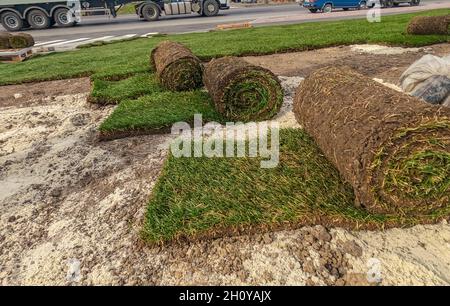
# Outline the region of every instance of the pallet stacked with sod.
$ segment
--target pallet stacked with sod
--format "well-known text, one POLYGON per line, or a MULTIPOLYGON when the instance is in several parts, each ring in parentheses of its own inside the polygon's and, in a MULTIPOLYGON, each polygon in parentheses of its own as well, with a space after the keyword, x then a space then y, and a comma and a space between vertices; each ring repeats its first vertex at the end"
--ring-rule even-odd
POLYGON ((32 36, 28 34, 24 33, 18 33, 14 34, 6 33, 0 33, 0 62, 18 62, 22 61, 26 59, 32 55, 31 47, 34 47, 35 42, 32 36))

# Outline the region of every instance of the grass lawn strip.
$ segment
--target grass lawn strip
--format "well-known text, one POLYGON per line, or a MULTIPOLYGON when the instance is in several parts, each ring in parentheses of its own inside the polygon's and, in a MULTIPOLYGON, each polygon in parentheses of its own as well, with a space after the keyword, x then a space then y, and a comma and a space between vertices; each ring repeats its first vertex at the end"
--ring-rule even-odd
POLYGON ((0 85, 70 78, 93 75, 103 78, 115 78, 132 74, 148 71, 150 51, 160 41, 169 39, 186 44, 192 50, 195 55, 204 60, 227 55, 233 55, 237 56, 271 54, 280 52, 299 51, 315 49, 339 45, 344 45, 370 43, 415 47, 450 41, 448 35, 405 35, 407 24, 413 16, 448 15, 449 9, 441 9, 412 14, 407 14, 383 17, 383 23, 368 23, 366 19, 306 23, 291 25, 261 27, 220 32, 196 33, 138 39, 131 41, 121 42, 69 52, 37 56, 30 60, 15 64, 0 64, 0 85))

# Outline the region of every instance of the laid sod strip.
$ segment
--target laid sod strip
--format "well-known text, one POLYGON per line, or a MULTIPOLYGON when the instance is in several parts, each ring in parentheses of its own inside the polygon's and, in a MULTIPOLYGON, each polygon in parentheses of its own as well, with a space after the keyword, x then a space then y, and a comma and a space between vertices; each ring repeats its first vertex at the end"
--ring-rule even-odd
POLYGON ((203 91, 192 91, 190 92, 160 92, 145 96, 135 100, 126 100, 120 103, 114 111, 101 125, 99 129, 101 139, 111 139, 142 134, 151 134, 165 132, 169 132, 173 124, 177 122, 185 122, 189 123, 193 122, 195 114, 202 114, 203 120, 220 122, 224 121, 220 115, 215 110, 208 94, 203 91))
POLYGON ((313 137, 326 156, 339 170, 342 176, 355 188, 356 202, 370 212, 392 216, 428 219, 447 215, 450 211, 450 109, 431 105, 420 100, 386 87, 348 68, 329 67, 321 69, 311 74, 298 88, 294 102, 294 112, 298 121, 313 137))
POLYGON ((128 99, 134 99, 141 96, 161 92, 162 89, 156 79, 156 76, 152 73, 140 73, 125 79, 117 81, 110 81, 96 78, 92 80, 92 91, 88 99, 91 103, 108 104, 117 104, 122 101, 128 99))
POLYGON ((339 173, 323 155, 312 139, 305 131, 297 129, 282 129, 280 133, 280 162, 276 168, 264 169, 260 167, 261 158, 193 158, 186 157, 176 158, 169 155, 149 202, 142 236, 150 243, 160 243, 183 240, 194 240, 200 238, 214 238, 242 233, 259 232, 276 229, 296 228, 303 225, 321 224, 327 226, 340 226, 351 229, 379 229, 397 226, 410 226, 423 222, 435 222, 432 217, 426 220, 419 220, 413 217, 386 216, 378 214, 371 214, 359 207, 355 207, 352 187, 341 179, 339 173))
POLYGON ((236 56, 270 54, 282 52, 310 50, 332 46, 368 43, 408 46, 421 46, 450 41, 450 37, 446 35, 406 35, 405 30, 407 25, 413 16, 427 16, 449 14, 449 9, 444 9, 411 14, 384 16, 381 23, 368 23, 366 19, 304 23, 294 25, 274 26, 216 32, 196 33, 139 39, 125 42, 121 42, 64 53, 55 53, 43 56, 36 56, 32 60, 14 64, 0 64, 0 85, 78 77, 83 76, 99 76, 114 79, 139 72, 145 72, 149 70, 146 60, 149 55, 149 51, 157 45, 160 41, 169 39, 180 42, 189 47, 196 56, 203 60, 229 55, 236 56))
POLYGON ((163 41, 156 46, 151 52, 150 59, 150 63, 152 68, 156 73, 158 79, 162 86, 171 91, 187 91, 197 89, 203 85, 202 80, 202 73, 203 69, 200 61, 185 45, 172 41, 163 41))
POLYGON ((446 35, 450 34, 449 30, 450 22, 450 14, 442 16, 418 16, 414 17, 408 25, 407 30, 407 34, 420 35, 431 35, 435 34, 446 35))
POLYGON ((9 40, 12 35, 8 33, 0 33, 0 49, 10 49, 11 47, 9 41, 9 40))
POLYGON ((33 37, 29 34, 25 33, 15 33, 9 37, 9 45, 14 49, 21 49, 30 47, 34 46, 35 42, 33 37))
POLYGON ((272 118, 279 110, 283 102, 283 91, 279 81, 275 75, 267 69, 253 65, 240 58, 234 57, 222 57, 224 58, 215 59, 207 64, 203 77, 205 85, 213 99, 217 110, 226 118, 233 121, 245 121, 266 120, 272 118))

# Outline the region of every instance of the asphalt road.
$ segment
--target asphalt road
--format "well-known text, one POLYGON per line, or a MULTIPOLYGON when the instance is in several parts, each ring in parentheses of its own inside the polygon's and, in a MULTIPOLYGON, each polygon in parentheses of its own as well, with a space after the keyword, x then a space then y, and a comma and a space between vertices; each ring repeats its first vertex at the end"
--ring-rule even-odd
MULTIPOLYGON (((243 22, 250 22, 255 26, 274 24, 288 24, 315 21, 348 19, 365 17, 369 10, 354 10, 345 12, 340 10, 327 14, 318 13, 314 14, 296 4, 244 7, 233 7, 229 10, 221 11, 219 16, 211 17, 201 17, 196 14, 184 16, 164 16, 157 22, 147 22, 139 20, 136 15, 124 15, 114 19, 109 19, 105 16, 83 17, 81 24, 71 28, 54 28, 43 30, 26 31, 33 35, 37 41, 64 40, 71 40, 83 37, 95 38, 106 36, 118 36, 130 34, 142 35, 150 32, 167 33, 180 33, 202 31, 207 31, 216 27, 216 25, 243 22)), ((381 9, 381 16, 408 12, 412 12, 436 8, 450 8, 450 0, 425 0, 419 7, 412 7, 407 5, 389 9, 381 9)), ((1 31, 5 30, 0 26, 1 31)))

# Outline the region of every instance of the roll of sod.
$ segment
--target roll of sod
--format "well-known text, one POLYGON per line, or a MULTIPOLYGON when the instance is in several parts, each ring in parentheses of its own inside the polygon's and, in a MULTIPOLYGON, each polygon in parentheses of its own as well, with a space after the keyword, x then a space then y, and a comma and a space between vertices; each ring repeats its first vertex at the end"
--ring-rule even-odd
POLYGON ((347 68, 337 68, 333 67, 320 69, 312 74, 298 87, 294 101, 294 113, 299 122, 314 139, 325 155, 337 168, 344 179, 354 187, 356 198, 356 204, 365 207, 369 212, 400 217, 407 216, 422 219, 428 219, 450 214, 450 108, 434 106, 418 99, 386 87, 347 68))
POLYGON ((10 36, 9 41, 11 48, 15 49, 19 49, 28 48, 34 46, 35 43, 33 38, 31 35, 24 33, 18 33, 10 36))
POLYGON ((230 120, 237 121, 249 121, 266 120, 272 118, 279 110, 283 102, 283 90, 277 77, 270 71, 264 68, 253 65, 240 58, 234 57, 225 57, 212 60, 206 67, 203 78, 205 85, 213 99, 216 109, 225 117, 230 120))
POLYGON ((9 40, 12 35, 8 33, 0 33, 0 49, 10 49, 11 47, 9 43, 9 40))
POLYGON ((450 19, 450 15, 446 15, 442 16, 417 16, 412 19, 409 24, 407 28, 407 33, 415 35, 431 35, 435 34, 442 35, 448 35, 449 33, 450 19))
POLYGON ((173 91, 186 91, 193 90, 202 86, 202 75, 203 69, 200 60, 186 47, 180 43, 169 41, 163 41, 157 45, 157 47, 152 50, 150 59, 151 65, 156 72, 158 80, 166 89, 173 91))

